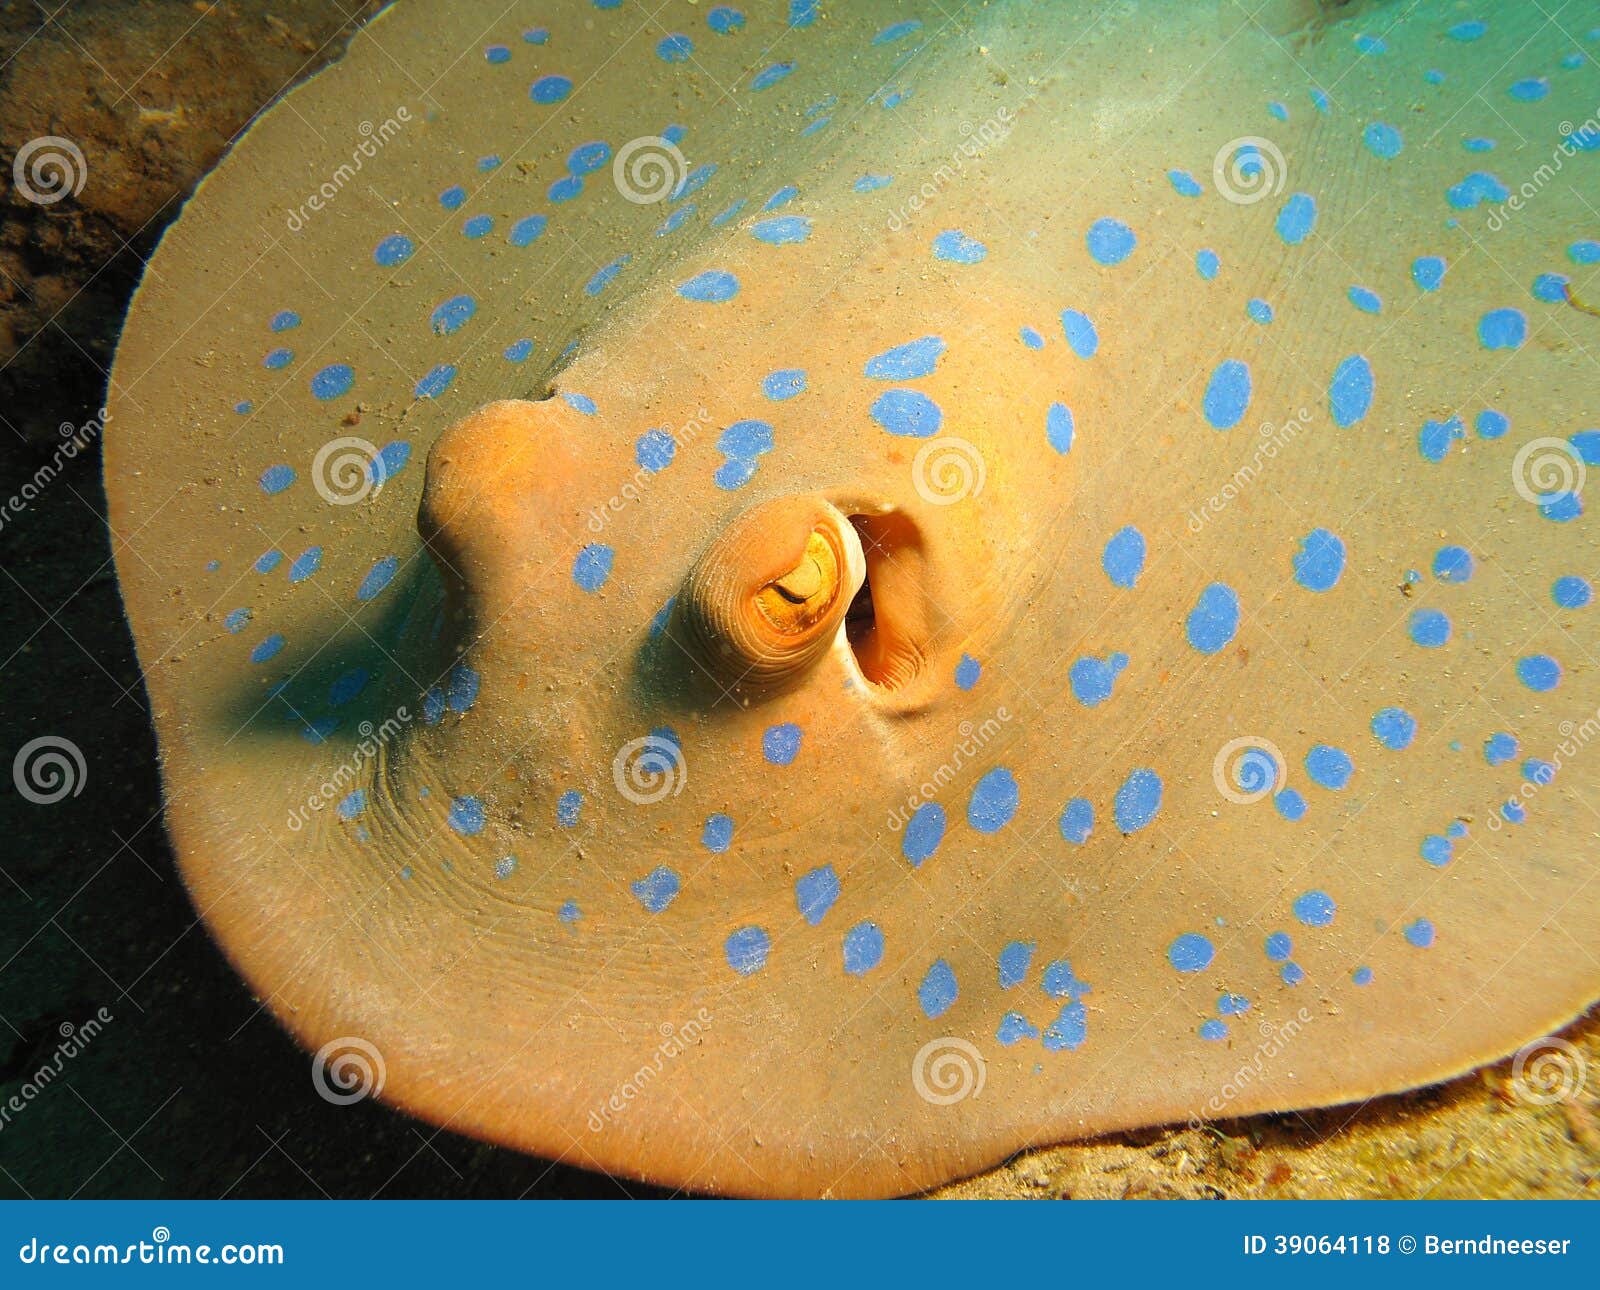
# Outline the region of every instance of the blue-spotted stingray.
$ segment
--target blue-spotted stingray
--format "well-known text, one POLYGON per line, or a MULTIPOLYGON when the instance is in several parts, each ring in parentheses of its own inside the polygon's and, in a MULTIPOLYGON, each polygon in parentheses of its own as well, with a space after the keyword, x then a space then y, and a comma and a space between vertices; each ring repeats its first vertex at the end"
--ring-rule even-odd
POLYGON ((718 1194, 914 1193, 1034 1146, 1139 1126, 1342 1103, 1443 1079, 1536 1040, 1600 996, 1595 521, 1583 476, 1600 462, 1600 5, 1513 3, 899 3, 400 0, 356 36, 345 58, 267 111, 206 181, 152 258, 114 363, 106 469, 119 574, 155 714, 173 842, 198 911, 240 972, 308 1051, 363 1053, 372 1092, 442 1126, 583 1166, 718 1194))

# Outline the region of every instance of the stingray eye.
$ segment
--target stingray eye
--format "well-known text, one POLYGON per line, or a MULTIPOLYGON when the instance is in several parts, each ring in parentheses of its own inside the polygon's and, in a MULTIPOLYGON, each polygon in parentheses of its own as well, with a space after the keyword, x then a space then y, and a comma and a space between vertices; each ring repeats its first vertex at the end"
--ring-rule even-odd
POLYGON ((691 570, 678 604, 683 637, 697 658, 725 686, 777 686, 802 674, 837 640, 846 614, 866 572, 859 539, 847 517, 820 497, 790 497, 763 503, 742 514, 703 552, 691 570))

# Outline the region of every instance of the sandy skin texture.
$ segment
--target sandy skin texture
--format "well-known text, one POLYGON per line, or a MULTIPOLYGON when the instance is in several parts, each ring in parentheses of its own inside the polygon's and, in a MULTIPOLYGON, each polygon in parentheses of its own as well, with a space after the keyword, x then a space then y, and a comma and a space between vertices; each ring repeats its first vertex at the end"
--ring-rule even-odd
POLYGON ((119 568, 161 738, 170 828, 195 900, 226 951, 308 1049, 447 1127, 616 1172, 717 1192, 866 1194, 913 1191, 981 1169, 1025 1145, 1146 1124, 1351 1101, 1450 1075, 1544 1035, 1595 995, 1593 821, 1573 740, 1600 702, 1571 584, 1597 563, 1576 477, 1587 461, 1583 220, 1561 184, 1496 231, 1498 192, 1446 125, 1514 50, 1530 69, 1505 92, 1524 127, 1495 157, 1508 182, 1556 147, 1580 97, 1557 78, 1567 41, 1510 17, 1488 33, 1443 34, 1452 14, 1420 11, 1374 35, 1339 25, 1283 44, 1221 10, 1157 6, 1115 24, 993 5, 978 30, 939 30, 902 5, 630 43, 631 24, 573 4, 570 40, 511 21, 497 44, 457 5, 445 27, 403 7, 248 136, 169 235, 132 312, 114 376, 106 470, 119 568), (689 157, 659 203, 609 163, 646 136, 689 157), (773 670, 736 625, 826 640, 773 670), (399 64, 460 66, 414 103, 399 64), (1460 90, 1421 75, 1442 39, 1460 90), (581 92, 603 65, 629 97, 581 92), (698 571, 720 607, 689 620, 698 571), (723 542, 754 514, 767 536, 723 542))

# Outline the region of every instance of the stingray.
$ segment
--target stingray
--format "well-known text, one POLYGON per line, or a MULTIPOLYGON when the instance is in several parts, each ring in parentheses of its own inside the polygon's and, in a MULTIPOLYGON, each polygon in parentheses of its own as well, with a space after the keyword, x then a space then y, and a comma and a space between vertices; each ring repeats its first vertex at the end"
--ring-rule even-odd
POLYGON ((981 1170, 1024 1148, 1131 1128, 1344 1103, 1441 1080, 1540 1039, 1600 995, 1594 517, 1582 483, 1599 458, 1599 8, 1472 4, 672 4, 400 2, 357 34, 346 57, 261 116, 167 231, 133 304, 112 372, 106 475, 118 571, 155 717, 171 838, 195 906, 238 971, 330 1077, 447 1128, 595 1169, 713 1193, 905 1194, 981 1170))

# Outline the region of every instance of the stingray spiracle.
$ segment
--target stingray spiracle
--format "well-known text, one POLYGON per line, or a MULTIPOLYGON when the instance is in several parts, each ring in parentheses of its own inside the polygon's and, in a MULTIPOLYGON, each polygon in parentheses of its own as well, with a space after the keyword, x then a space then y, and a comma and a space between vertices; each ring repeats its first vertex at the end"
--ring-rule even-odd
POLYGON ((702 553, 690 571, 677 605, 684 639, 702 664, 727 686, 775 687, 804 674, 839 638, 847 610, 866 577, 866 564, 860 541, 847 516, 819 496, 791 496, 759 504, 737 517, 702 553))

